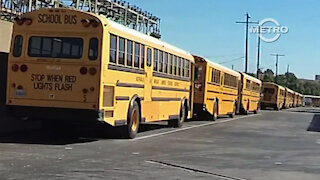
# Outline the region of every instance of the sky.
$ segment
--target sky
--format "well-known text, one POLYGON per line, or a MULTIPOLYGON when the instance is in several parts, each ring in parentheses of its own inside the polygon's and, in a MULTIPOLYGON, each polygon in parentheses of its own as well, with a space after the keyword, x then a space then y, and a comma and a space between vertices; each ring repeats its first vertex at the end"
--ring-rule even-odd
MULTIPOLYGON (((200 55, 209 59, 214 62, 219 63, 229 68, 233 65, 235 70, 244 71, 245 35, 245 24, 236 24, 236 21, 245 21, 245 15, 248 11, 252 21, 260 21, 266 18, 272 18, 278 21, 280 25, 288 27, 289 32, 282 35, 277 41, 270 43, 261 41, 261 46, 260 67, 262 70, 271 69, 275 72, 275 58, 269 54, 277 54, 275 53, 286 55, 279 58, 279 74, 286 73, 288 64, 290 65, 289 71, 294 73, 299 78, 314 79, 315 75, 320 73, 320 58, 319 44, 320 33, 319 29, 320 25, 320 0, 212 0, 127 0, 131 5, 136 5, 161 19, 161 30, 162 40, 194 54, 200 55)), ((257 51, 257 34, 249 33, 249 43, 248 72, 256 73, 257 51)))

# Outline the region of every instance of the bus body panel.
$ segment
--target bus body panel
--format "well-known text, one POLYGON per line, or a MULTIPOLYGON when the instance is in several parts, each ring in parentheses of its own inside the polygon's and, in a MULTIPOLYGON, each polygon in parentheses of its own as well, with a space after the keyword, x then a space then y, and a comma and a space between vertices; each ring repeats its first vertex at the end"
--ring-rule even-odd
POLYGON ((261 106, 265 108, 265 107, 269 107, 277 109, 280 109, 284 107, 285 95, 285 88, 274 83, 268 82, 263 82, 263 86, 262 91, 263 94, 261 102, 261 106))
POLYGON ((100 19, 91 14, 73 10, 60 8, 62 9, 43 9, 21 15, 21 19, 28 19, 33 22, 29 25, 24 22, 21 26, 16 22, 14 23, 13 38, 11 47, 13 51, 10 53, 8 67, 7 100, 7 105, 14 106, 28 106, 33 107, 89 109, 99 110, 99 94, 100 88, 99 84, 100 78, 100 62, 101 56, 98 54, 95 60, 88 60, 89 48, 89 39, 94 38, 98 40, 97 47, 101 52, 102 26, 92 27, 82 27, 81 19, 90 19, 100 23, 100 19), (18 36, 22 36, 21 55, 15 55, 15 40, 18 36), (84 76, 80 71, 84 66, 87 72, 84 76), (92 74, 88 74, 90 70, 92 74))
POLYGON ((194 103, 195 109, 195 115, 200 117, 207 116, 206 113, 213 115, 214 108, 215 102, 217 105, 217 111, 218 115, 224 115, 231 114, 236 110, 236 106, 238 98, 240 75, 238 72, 229 69, 208 61, 204 58, 194 55, 195 59, 195 64, 196 68, 195 79, 194 103), (232 78, 232 87, 225 84, 230 78, 232 78), (219 74, 218 76, 214 73, 219 74), (228 80, 225 80, 226 77, 228 80))
POLYGON ((243 108, 243 111, 254 112, 252 111, 257 111, 259 108, 260 96, 260 92, 262 83, 260 80, 248 75, 244 73, 241 73, 242 92, 241 93, 240 99, 241 104, 241 108, 243 108))

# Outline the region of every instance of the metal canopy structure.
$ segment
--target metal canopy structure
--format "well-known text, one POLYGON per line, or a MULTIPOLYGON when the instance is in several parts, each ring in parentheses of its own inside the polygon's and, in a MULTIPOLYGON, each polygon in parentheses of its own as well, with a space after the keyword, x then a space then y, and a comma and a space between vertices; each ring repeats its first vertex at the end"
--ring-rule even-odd
POLYGON ((136 6, 130 4, 124 1, 114 0, 62 0, 64 1, 56 0, 0 0, 1 4, 0 9, 0 19, 11 21, 16 17, 24 13, 43 8, 63 7, 81 10, 86 12, 90 12, 105 16, 110 19, 131 28, 157 38, 161 38, 160 31, 160 18, 157 17, 146 11, 144 11, 140 8, 136 6))

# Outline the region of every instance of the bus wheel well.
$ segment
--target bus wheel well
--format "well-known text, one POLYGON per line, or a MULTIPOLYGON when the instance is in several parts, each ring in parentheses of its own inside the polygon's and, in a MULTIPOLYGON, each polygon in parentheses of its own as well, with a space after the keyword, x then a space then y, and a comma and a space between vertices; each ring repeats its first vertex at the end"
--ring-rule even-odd
MULTIPOLYGON (((141 99, 138 95, 135 94, 131 99, 129 104, 129 108, 127 109, 129 109, 133 106, 133 102, 135 102, 136 101, 139 107, 140 114, 141 117, 141 99)), ((140 120, 139 120, 141 123, 141 118, 140 116, 140 120)))

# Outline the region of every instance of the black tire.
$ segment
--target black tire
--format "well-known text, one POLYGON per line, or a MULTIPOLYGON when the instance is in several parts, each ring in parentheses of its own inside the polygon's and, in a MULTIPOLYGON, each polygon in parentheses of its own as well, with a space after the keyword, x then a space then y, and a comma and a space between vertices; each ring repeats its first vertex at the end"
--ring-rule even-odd
POLYGON ((258 110, 254 110, 253 113, 256 114, 258 113, 258 110))
POLYGON ((175 128, 179 128, 182 127, 183 124, 187 117, 187 108, 185 104, 184 103, 181 107, 179 117, 178 119, 171 120, 169 121, 169 125, 175 128))
POLYGON ((236 113, 236 103, 234 106, 234 109, 232 113, 230 114, 229 115, 230 118, 234 118, 236 113))
POLYGON ((125 127, 125 132, 126 138, 133 139, 134 139, 138 132, 139 126, 139 124, 141 120, 141 116, 140 112, 141 112, 138 104, 135 100, 130 108, 128 112, 127 119, 127 125, 125 127))
POLYGON ((218 118, 218 103, 216 100, 214 103, 212 116, 211 120, 214 121, 216 121, 218 118))

